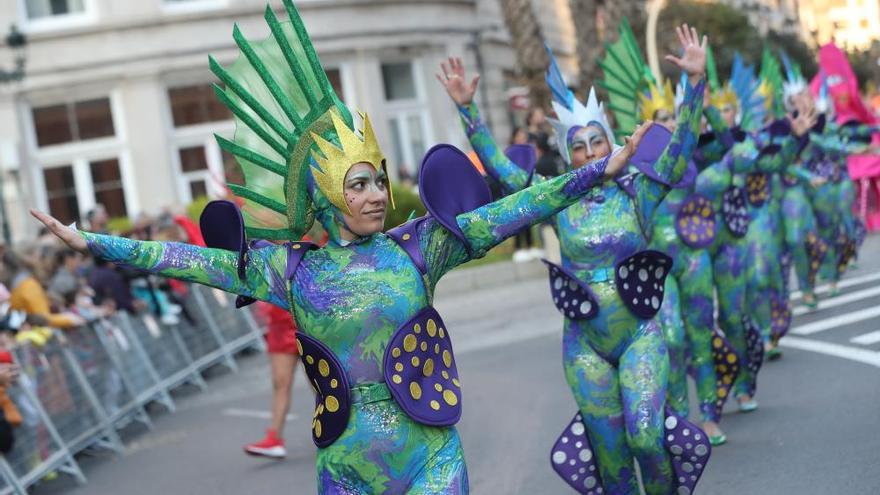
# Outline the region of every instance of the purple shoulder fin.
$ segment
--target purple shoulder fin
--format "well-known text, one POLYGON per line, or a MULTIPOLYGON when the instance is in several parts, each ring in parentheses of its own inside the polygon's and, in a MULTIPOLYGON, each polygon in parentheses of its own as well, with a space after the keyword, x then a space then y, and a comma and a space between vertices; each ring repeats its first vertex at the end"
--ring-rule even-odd
POLYGON ((244 222, 239 208, 234 202, 226 200, 218 200, 207 203, 200 217, 200 228, 207 247, 227 250, 239 253, 238 272, 239 279, 245 279, 246 254, 249 247, 246 240, 244 222))
POLYGON ((675 189, 689 189, 695 184, 698 173, 698 169, 694 161, 690 160, 688 163, 687 168, 679 182, 671 186, 675 189))
POLYGON ((386 231, 386 234, 398 244, 407 254, 411 259, 422 275, 427 275, 427 266, 420 246, 419 239, 417 234, 419 225, 427 219, 427 215, 412 220, 392 229, 386 231))
POLYGON ((629 164, 653 180, 668 185, 667 181, 658 175, 653 166, 663 153, 669 144, 672 136, 671 132, 662 126, 658 125, 652 125, 643 137, 638 147, 635 151, 630 159, 629 164))
MULTIPOLYGON (((508 147, 504 152, 508 159, 528 174, 527 185, 531 184, 537 163, 537 156, 535 147, 530 144, 516 144, 508 147)), ((492 167, 486 167, 487 172, 492 167)))
POLYGON ((615 178, 615 181, 631 198, 636 199, 636 192, 634 182, 637 173, 632 173, 615 178))
POLYGON ((430 149, 423 159, 419 176, 419 189, 422 200, 430 214, 457 238, 463 242, 469 252, 471 251, 470 245, 457 223, 456 218, 460 214, 472 211, 487 204, 492 200, 490 190, 480 174, 466 155, 452 145, 440 144, 430 149))

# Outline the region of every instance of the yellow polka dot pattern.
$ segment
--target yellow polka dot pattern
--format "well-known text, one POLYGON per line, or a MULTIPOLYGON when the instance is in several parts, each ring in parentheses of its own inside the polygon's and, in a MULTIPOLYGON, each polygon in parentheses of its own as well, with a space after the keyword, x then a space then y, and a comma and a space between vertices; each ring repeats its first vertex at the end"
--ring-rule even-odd
POLYGON ((715 363, 717 399, 715 405, 715 413, 720 416, 724 404, 729 395, 735 377, 739 371, 739 360, 732 348, 731 348, 718 333, 711 340, 713 351, 713 359, 715 363))
POLYGON ((713 238, 715 234, 715 222, 714 211, 707 199, 701 196, 697 195, 691 197, 681 208, 677 216, 677 222, 676 227, 679 234, 685 241, 695 244, 702 240, 707 241, 713 238), (705 227, 704 231, 699 230, 705 227))
POLYGON ((401 340, 394 339, 394 346, 390 347, 390 384, 398 390, 398 398, 414 401, 425 405, 438 414, 445 410, 452 412, 449 408, 460 407, 460 386, 454 366, 454 361, 442 322, 433 318, 426 318, 398 332, 406 332, 401 340))
POLYGON ((326 446, 342 433, 346 425, 349 411, 349 393, 347 382, 340 374, 341 370, 330 364, 335 361, 327 354, 327 350, 309 338, 297 336, 296 342, 298 350, 303 357, 302 362, 310 382, 313 387, 318 398, 313 415, 312 430, 314 441, 320 446, 326 446), (344 414, 345 421, 340 421, 340 414, 344 414), (335 415, 329 417, 325 415, 335 415))

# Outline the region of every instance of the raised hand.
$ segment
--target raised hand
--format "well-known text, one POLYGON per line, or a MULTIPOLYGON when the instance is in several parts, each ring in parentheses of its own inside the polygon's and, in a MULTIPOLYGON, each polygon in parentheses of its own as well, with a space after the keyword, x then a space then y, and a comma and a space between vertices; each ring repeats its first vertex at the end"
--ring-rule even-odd
POLYGON ((817 120, 817 115, 814 107, 812 108, 807 108, 800 110, 797 117, 790 113, 787 117, 791 125, 793 133, 798 137, 802 136, 814 126, 817 120))
POLYGON ((625 138, 625 143, 622 148, 614 153, 605 169, 605 178, 611 178, 616 177, 618 173, 624 169, 635 152, 644 136, 654 123, 649 121, 638 126, 630 137, 625 138))
POLYGON ((473 102, 473 98, 477 88, 480 77, 479 74, 473 78, 469 84, 466 80, 464 67, 460 58, 456 57, 450 57, 447 62, 441 63, 442 76, 439 74, 435 74, 436 77, 444 87, 451 98, 458 106, 466 106, 473 102))
POLYGON ((45 225, 52 233, 58 237, 70 248, 83 253, 88 253, 88 247, 86 241, 78 234, 77 230, 64 225, 58 220, 53 217, 35 209, 30 210, 31 215, 45 225))
POLYGON ((689 83, 695 86, 704 76, 706 65, 706 54, 708 43, 708 38, 704 35, 701 41, 696 29, 685 24, 675 29, 682 47, 682 54, 681 58, 670 55, 665 55, 665 60, 675 64, 688 75, 689 83))

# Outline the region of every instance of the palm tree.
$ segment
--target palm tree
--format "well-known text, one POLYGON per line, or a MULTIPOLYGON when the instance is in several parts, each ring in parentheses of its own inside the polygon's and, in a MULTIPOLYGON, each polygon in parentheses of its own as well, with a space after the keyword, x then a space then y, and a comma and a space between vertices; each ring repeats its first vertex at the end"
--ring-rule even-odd
POLYGON ((499 0, 506 26, 509 32, 516 55, 519 75, 521 80, 529 89, 532 106, 548 107, 550 98, 549 91, 544 80, 544 73, 549 64, 549 59, 545 50, 542 33, 531 0, 499 0))
POLYGON ((570 9, 576 32, 576 48, 579 71, 578 70, 579 93, 587 94, 598 74, 598 66, 596 62, 601 55, 603 48, 600 26, 600 15, 604 2, 600 0, 569 0, 570 9))

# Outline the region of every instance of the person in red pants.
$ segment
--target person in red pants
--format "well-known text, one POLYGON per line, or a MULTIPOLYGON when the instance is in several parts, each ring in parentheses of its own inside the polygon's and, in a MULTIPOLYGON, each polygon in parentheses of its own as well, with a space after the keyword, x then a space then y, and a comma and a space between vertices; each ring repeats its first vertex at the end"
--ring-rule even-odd
POLYGON ((266 328, 265 336, 270 363, 273 389, 272 395, 271 422, 264 439, 245 446, 244 451, 249 455, 280 459, 287 457, 283 437, 283 430, 291 399, 291 392, 295 371, 299 357, 296 342, 296 325, 290 313, 286 310, 267 303, 258 302, 256 314, 266 328))

